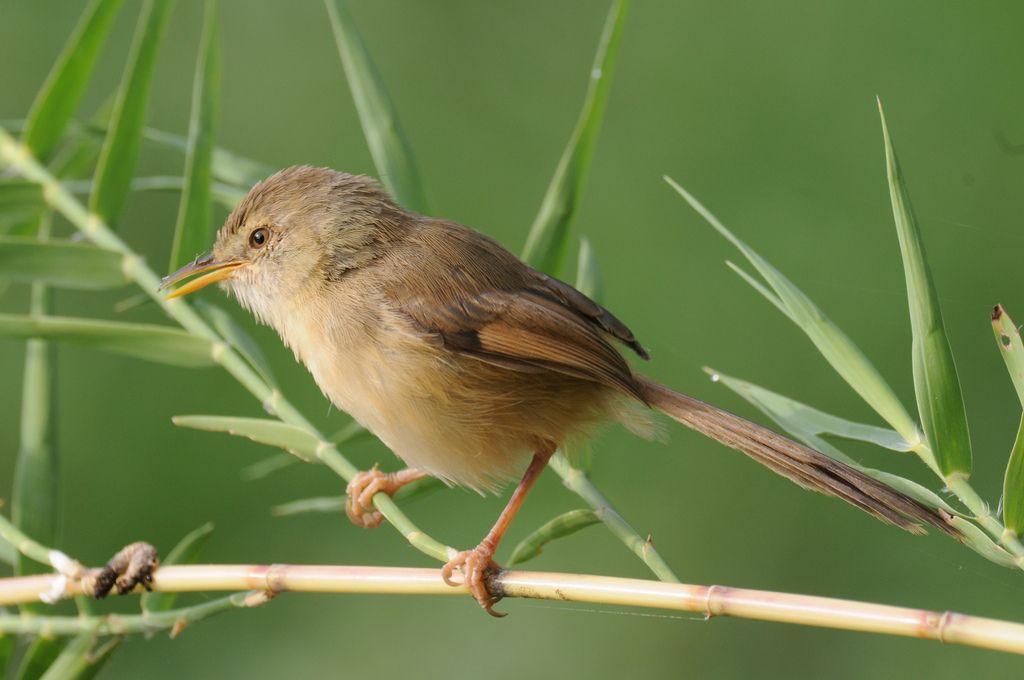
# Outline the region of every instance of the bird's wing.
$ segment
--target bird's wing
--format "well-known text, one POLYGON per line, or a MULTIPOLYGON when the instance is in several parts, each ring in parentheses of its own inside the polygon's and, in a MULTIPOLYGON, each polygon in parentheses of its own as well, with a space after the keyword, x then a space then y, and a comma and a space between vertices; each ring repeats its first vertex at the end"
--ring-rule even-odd
POLYGON ((400 269, 406 273, 391 281, 387 294, 395 308, 409 318, 430 339, 453 351, 514 370, 535 372, 549 370, 604 384, 644 400, 632 372, 620 353, 608 340, 609 335, 627 343, 646 359, 646 355, 627 327, 603 308, 572 287, 533 270, 486 237, 449 223, 419 237, 405 261, 410 265, 400 269))

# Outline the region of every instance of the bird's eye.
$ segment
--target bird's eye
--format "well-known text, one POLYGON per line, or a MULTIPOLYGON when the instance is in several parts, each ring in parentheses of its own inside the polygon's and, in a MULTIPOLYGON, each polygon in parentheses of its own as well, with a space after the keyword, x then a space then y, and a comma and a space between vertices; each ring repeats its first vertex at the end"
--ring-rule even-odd
POLYGON ((264 227, 260 227, 251 232, 249 239, 249 245, 253 248, 260 248, 264 246, 269 237, 269 233, 268 229, 264 227))

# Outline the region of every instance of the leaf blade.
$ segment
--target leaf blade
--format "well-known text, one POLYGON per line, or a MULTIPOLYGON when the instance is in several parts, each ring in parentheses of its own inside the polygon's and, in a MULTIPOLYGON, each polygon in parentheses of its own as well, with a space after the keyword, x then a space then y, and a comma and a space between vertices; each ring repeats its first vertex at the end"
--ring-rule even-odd
MULTIPOLYGON (((1024 416, 1022 416, 1018 430, 1008 461, 1003 480, 1003 491, 1002 514, 1005 527, 1019 536, 1024 529, 1024 416)), ((1003 358, 1020 402, 1024 407, 1024 343, 1016 325, 1001 305, 997 305, 992 312, 992 325, 997 345, 1003 358)))
POLYGON ((78 104, 93 70, 98 55, 123 0, 92 0, 85 10, 47 77, 28 114, 23 142, 37 158, 44 161, 48 159, 59 141, 78 104))
POLYGON ((9 236, 0 236, 0 278, 27 283, 40 282, 59 287, 87 289, 101 289, 125 285, 128 280, 121 268, 122 258, 120 254, 87 244, 53 240, 43 241, 33 238, 9 236))
POLYGON ((912 480, 890 473, 861 465, 824 439, 822 435, 828 434, 871 443, 898 451, 908 451, 908 444, 893 431, 853 422, 826 413, 752 383, 709 369, 704 369, 712 375, 712 380, 727 387, 756 407, 794 437, 817 451, 847 464, 933 508, 939 508, 953 515, 960 514, 935 492, 912 480))
POLYGON ((219 31, 216 0, 207 0, 204 16, 203 36, 194 79, 188 143, 185 162, 186 185, 182 194, 174 236, 169 271, 175 271, 209 248, 212 237, 211 195, 212 161, 216 123, 219 106, 220 62, 219 31))
POLYGON ((399 204, 412 211, 423 213, 429 212, 421 175, 418 170, 411 147, 399 123, 398 116, 375 64, 343 0, 324 0, 327 13, 342 64, 370 152, 382 181, 399 204))
POLYGON ((690 193, 670 177, 664 176, 665 181, 702 217, 717 231, 740 251, 768 283, 778 298, 768 298, 787 315, 808 337, 826 360, 851 388, 907 441, 914 444, 920 440, 917 425, 883 377, 853 341, 833 322, 792 282, 728 229, 690 193))
POLYGON ((321 443, 318 439, 307 431, 280 421, 271 419, 227 416, 197 415, 180 415, 172 418, 172 422, 177 426, 214 432, 221 432, 244 437, 256 442, 284 449, 305 462, 318 462, 317 453, 321 443))
POLYGON ((880 99, 878 103, 885 150, 887 176, 893 212, 904 268, 913 339, 912 352, 915 389, 921 423, 938 465, 944 476, 960 475, 966 477, 970 475, 972 464, 971 442, 961 388, 951 349, 946 335, 936 290, 926 260, 920 233, 881 105, 880 99))
POLYGON ((527 237, 522 256, 524 261, 536 268, 556 276, 560 273, 567 253, 571 227, 583 194, 596 141, 604 115, 629 3, 629 0, 614 0, 609 10, 595 56, 581 112, 553 175, 527 237))
POLYGON ((199 367, 213 365, 213 344, 209 341, 168 326, 105 321, 67 317, 51 316, 33 317, 28 315, 0 314, 0 338, 15 339, 35 338, 60 341, 110 352, 185 367, 199 367))
POLYGON ((111 121, 96 167, 93 192, 90 197, 89 209, 109 225, 116 227, 117 218, 129 193, 137 164, 157 52, 172 5, 172 0, 146 0, 142 6, 123 76, 114 105, 111 121))
POLYGON ((557 516, 540 527, 525 538, 516 546, 508 561, 509 566, 520 564, 534 558, 540 554, 548 543, 573 534, 587 527, 601 522, 600 518, 594 510, 588 509, 575 509, 557 516))

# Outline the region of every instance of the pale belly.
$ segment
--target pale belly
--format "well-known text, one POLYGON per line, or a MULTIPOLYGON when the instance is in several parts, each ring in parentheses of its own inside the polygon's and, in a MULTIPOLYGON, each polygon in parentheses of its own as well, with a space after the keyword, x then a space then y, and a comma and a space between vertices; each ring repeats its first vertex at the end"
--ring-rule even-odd
POLYGON ((497 426, 483 401, 466 397, 466 386, 452 383, 452 378, 464 372, 455 371, 426 346, 419 347, 405 339, 396 343, 354 342, 305 361, 318 385, 328 398, 378 438, 409 466, 422 469, 446 482, 482 491, 495 490, 503 483, 520 475, 533 452, 529 435, 497 426))

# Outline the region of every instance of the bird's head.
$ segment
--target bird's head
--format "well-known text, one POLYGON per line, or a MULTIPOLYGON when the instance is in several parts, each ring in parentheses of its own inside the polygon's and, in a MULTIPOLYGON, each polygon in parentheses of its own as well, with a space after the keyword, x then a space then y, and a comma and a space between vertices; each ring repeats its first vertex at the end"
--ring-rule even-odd
POLYGON ((367 177, 307 166, 295 166, 279 172, 253 187, 233 211, 219 231, 211 251, 166 277, 162 286, 167 287, 191 277, 197 276, 170 293, 167 298, 182 297, 218 281, 243 304, 264 319, 272 318, 281 306, 298 304, 297 297, 320 286, 341 282, 347 273, 367 265, 378 257, 401 227, 407 214, 399 208, 377 182, 367 177))

